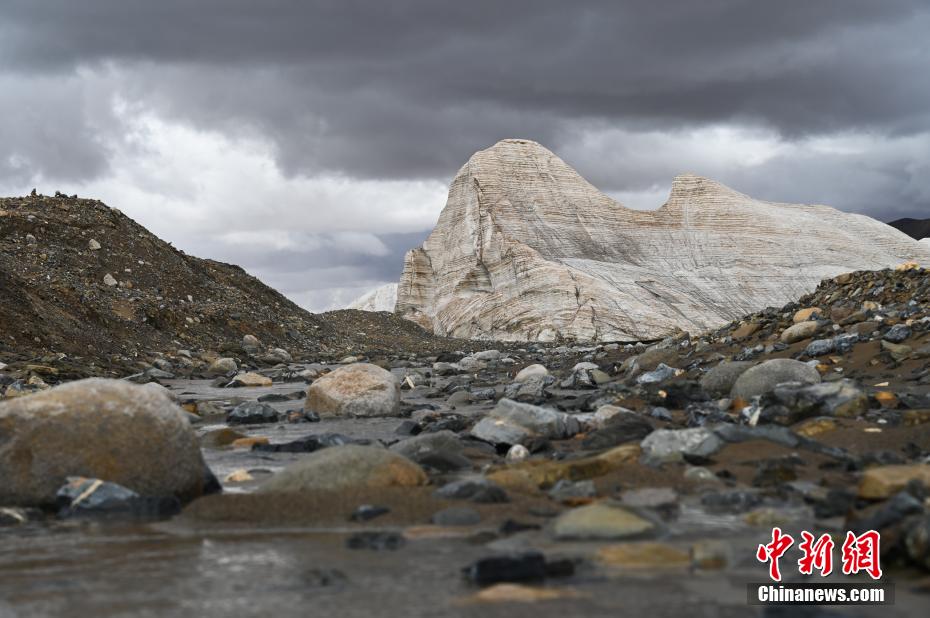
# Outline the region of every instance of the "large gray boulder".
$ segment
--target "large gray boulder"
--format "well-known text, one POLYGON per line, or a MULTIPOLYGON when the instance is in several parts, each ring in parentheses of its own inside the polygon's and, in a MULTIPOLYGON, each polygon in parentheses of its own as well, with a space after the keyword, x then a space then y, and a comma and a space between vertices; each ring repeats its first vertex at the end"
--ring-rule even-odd
POLYGON ((717 397, 724 397, 729 395, 738 378, 745 372, 752 367, 756 363, 749 361, 724 361, 708 371, 700 380, 700 385, 703 390, 712 396, 717 397))
POLYGON ((372 364, 364 363, 356 363, 341 367, 315 380, 308 389, 305 409, 317 413, 322 417, 339 417, 344 416, 361 417, 398 416, 400 405, 400 385, 391 372, 372 364))
POLYGON ((576 419, 570 415, 551 409, 505 399, 501 399, 492 411, 472 428, 471 435, 479 439, 495 444, 527 444, 536 438, 561 439, 569 438, 580 431, 580 425, 576 419))
POLYGON ((721 449, 725 442, 711 429, 704 427, 697 427, 685 429, 663 429, 652 432, 641 443, 643 459, 646 463, 655 464, 672 461, 680 461, 684 456, 703 457, 709 457, 721 449))
POLYGON ((470 462, 462 453, 464 446, 456 434, 448 430, 424 433, 402 440, 390 446, 390 450, 399 454, 421 465, 444 470, 451 470, 470 467, 470 462))
POLYGON ((324 490, 339 490, 364 487, 413 486, 427 484, 427 476, 419 466, 401 455, 383 448, 355 445, 332 446, 311 453, 272 477, 258 489, 263 492, 290 492, 324 490))
POLYGON ((70 383, 28 396, 0 403, 0 505, 53 505, 56 492, 70 476, 84 476, 117 483, 143 496, 174 497, 187 501, 203 494, 212 477, 202 457, 198 441, 185 413, 163 392, 119 380, 94 378, 70 383))
POLYGON ((803 384, 815 384, 821 382, 821 376, 815 367, 792 359, 771 359, 745 371, 736 381, 731 392, 731 397, 747 400, 772 391, 779 384, 791 382, 799 382, 803 384))

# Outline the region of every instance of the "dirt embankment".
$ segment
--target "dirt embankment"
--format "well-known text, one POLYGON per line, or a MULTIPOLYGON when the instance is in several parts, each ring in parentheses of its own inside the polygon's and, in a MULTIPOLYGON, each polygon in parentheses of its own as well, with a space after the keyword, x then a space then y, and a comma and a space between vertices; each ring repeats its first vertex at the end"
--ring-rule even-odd
POLYGON ((414 325, 393 315, 345 311, 317 314, 308 313, 237 266, 190 256, 168 244, 116 209, 96 200, 39 196, 0 199, 0 359, 4 362, 48 361, 69 362, 92 373, 125 372, 157 352, 218 349, 239 342, 244 334, 253 334, 268 346, 285 348, 296 357, 318 359, 383 350, 417 350, 453 348, 461 344, 436 338, 414 325))

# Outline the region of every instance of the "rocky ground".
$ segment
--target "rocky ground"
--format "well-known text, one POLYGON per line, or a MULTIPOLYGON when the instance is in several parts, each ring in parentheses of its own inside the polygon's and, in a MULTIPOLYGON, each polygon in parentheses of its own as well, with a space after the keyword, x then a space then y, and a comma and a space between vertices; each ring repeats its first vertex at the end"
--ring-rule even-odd
MULTIPOLYGON (((150 522, 132 536, 106 537, 129 552, 149 551, 145 538, 158 538, 167 555, 158 566, 122 565, 128 588, 148 590, 152 569, 178 570, 192 541, 216 548, 247 547, 247 555, 199 552, 193 590, 172 580, 174 607, 211 615, 222 606, 247 616, 268 595, 299 604, 309 599, 350 616, 353 608, 419 615, 573 612, 606 616, 629 610, 675 616, 687 610, 717 615, 760 615, 734 582, 766 580, 767 568, 754 559, 757 544, 769 541, 774 524, 797 536, 802 529, 835 535, 838 548, 846 531, 880 530, 885 577, 897 584, 895 608, 877 607, 886 615, 917 615, 930 586, 930 277, 927 270, 905 266, 897 270, 852 273, 823 282, 815 292, 785 307, 766 309, 711 333, 673 336, 654 345, 519 345, 500 349, 432 351, 385 346, 336 359, 249 334, 211 352, 165 354, 124 381, 100 380, 47 388, 49 370, 17 364, 0 369, 6 401, 0 404, 0 479, 1 530, 0 587, 13 609, 56 612, 68 594, 43 580, 39 564, 59 564, 39 539, 72 521, 150 522)), ((111 557, 98 545, 83 547, 81 572, 65 570, 94 594, 114 593, 99 581, 111 557)), ((100 615, 120 615, 86 598, 81 606, 100 615)), ((788 580, 798 580, 795 556, 782 562, 788 580)))
POLYGON ((303 358, 336 360, 352 352, 377 353, 400 349, 421 352, 457 348, 464 344, 432 337, 412 324, 391 314, 350 311, 310 314, 236 266, 193 257, 164 242, 120 212, 96 200, 73 197, 35 195, 16 198, 0 198, 0 361, 16 366, 40 365, 52 367, 63 380, 94 375, 121 376, 185 349, 197 353, 216 351, 226 343, 226 353, 243 353, 236 346, 244 334, 253 334, 270 346, 289 350, 303 358))

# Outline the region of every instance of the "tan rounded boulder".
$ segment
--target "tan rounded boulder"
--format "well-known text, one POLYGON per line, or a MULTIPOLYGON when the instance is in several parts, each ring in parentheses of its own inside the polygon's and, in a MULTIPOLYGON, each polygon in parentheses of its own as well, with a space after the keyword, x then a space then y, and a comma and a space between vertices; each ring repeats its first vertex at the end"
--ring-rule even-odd
POLYGON ((793 317, 793 321, 795 324, 815 319, 823 313, 821 309, 817 307, 810 307, 801 309, 796 312, 793 317))
POLYGON ((820 384, 821 376, 815 367, 796 360, 779 358, 766 361, 747 370, 738 377, 731 391, 731 399, 739 398, 747 401, 754 397, 770 392, 779 384, 790 382, 798 382, 804 384, 820 384))
POLYGON ((400 387, 398 382, 390 372, 375 365, 364 363, 358 363, 341 367, 315 380, 308 389, 305 409, 317 413, 322 417, 352 416, 358 417, 395 416, 399 414, 400 404, 400 387))
POLYGON ((278 473, 262 485, 259 490, 263 492, 286 492, 339 490, 363 487, 416 486, 427 484, 427 476, 420 466, 401 455, 383 448, 355 445, 345 445, 325 448, 312 453, 278 473))
POLYGON ((238 366, 235 359, 226 357, 215 359, 207 369, 207 374, 217 376, 239 371, 238 370, 238 366))
POLYGON ((817 332, 819 328, 817 321, 803 321, 795 324, 783 331, 780 337, 782 342, 789 344, 813 337, 817 332))
POLYGON ((56 492, 70 475, 97 478, 122 485, 142 495, 163 497, 174 496, 185 502, 201 495, 212 476, 202 457, 197 438, 184 412, 163 392, 119 380, 93 378, 69 383, 49 390, 0 404, 0 504, 34 506, 54 504, 56 492))

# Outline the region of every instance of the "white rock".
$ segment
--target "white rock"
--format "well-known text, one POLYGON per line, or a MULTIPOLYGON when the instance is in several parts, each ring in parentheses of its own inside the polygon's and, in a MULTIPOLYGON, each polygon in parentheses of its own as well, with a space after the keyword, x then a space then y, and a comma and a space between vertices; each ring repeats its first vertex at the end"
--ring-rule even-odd
POLYGON ((540 364, 533 364, 524 368, 515 376, 514 381, 521 383, 533 376, 547 376, 549 373, 546 367, 540 364))
POLYGON ((641 443, 644 459, 649 462, 660 462, 678 460, 685 455, 708 457, 718 451, 724 444, 722 439, 709 429, 704 427, 673 430, 669 429, 663 429, 657 430, 648 435, 641 443))
POLYGON ((930 238, 923 238, 925 239, 921 239, 919 242, 924 245, 929 249, 930 249, 930 238))
POLYGON ((377 312, 382 311, 393 312, 396 306, 398 285, 397 283, 388 283, 366 293, 351 302, 346 308, 367 311, 377 312))
POLYGON ((98 241, 94 239, 90 239, 88 243, 88 249, 92 251, 96 251, 101 249, 101 245, 98 241))
POLYGON ((478 359, 476 355, 472 355, 461 358, 455 365, 462 371, 476 371, 485 368, 486 364, 483 360, 478 359))
POLYGON ((573 367, 572 372, 583 370, 590 370, 599 369, 599 366, 597 364, 590 362, 579 362, 573 367))
POLYGON ((280 363, 289 363, 293 361, 291 354, 285 350, 281 348, 273 348, 265 355, 269 359, 274 360, 280 363))
POLYGON ((359 363, 341 367, 315 380, 308 389, 305 410, 316 412, 322 417, 352 416, 356 417, 397 416, 400 408, 400 388, 398 382, 391 372, 375 365, 364 363, 359 363))
POLYGON ((477 352, 473 355, 475 359, 482 361, 493 361, 498 360, 501 356, 500 350, 492 349, 477 352))
POLYGON ((506 455, 506 460, 511 462, 522 461, 528 458, 530 454, 528 449, 522 445, 516 444, 511 446, 506 455))
POLYGON ((117 285, 117 280, 110 274, 108 273, 104 276, 103 280, 104 284, 111 287, 117 285))
POLYGON ((886 268, 911 259, 930 266, 930 249, 882 223, 860 215, 847 214, 825 206, 780 204, 758 201, 710 180, 687 174, 674 179, 667 204, 655 211, 631 211, 597 190, 551 152, 532 141, 508 139, 474 155, 453 180, 446 205, 433 232, 421 247, 407 252, 395 311, 438 334, 467 338, 552 341, 559 336, 581 340, 656 340, 677 330, 703 332, 768 306, 780 306, 814 290, 821 280, 845 272, 886 268))

